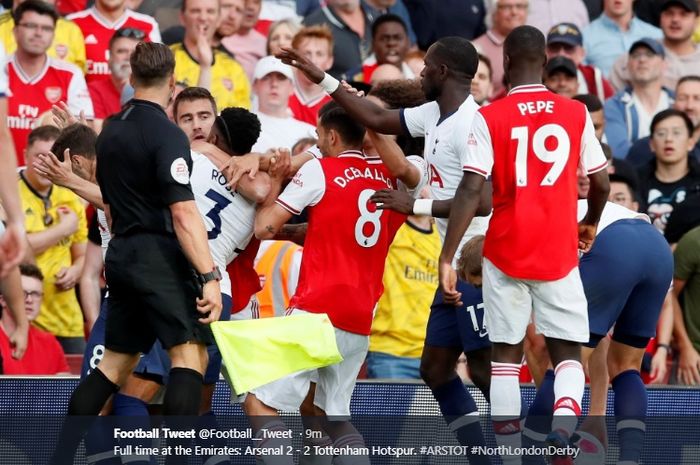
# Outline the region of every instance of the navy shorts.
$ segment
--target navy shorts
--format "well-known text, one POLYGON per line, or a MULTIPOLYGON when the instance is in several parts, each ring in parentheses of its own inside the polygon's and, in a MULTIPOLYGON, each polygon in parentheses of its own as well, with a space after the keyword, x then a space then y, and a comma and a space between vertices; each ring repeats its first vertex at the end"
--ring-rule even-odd
POLYGON ((437 290, 432 305, 427 327, 425 345, 440 347, 459 347, 466 353, 485 348, 491 346, 484 323, 484 307, 481 289, 474 287, 462 280, 457 281, 457 290, 462 293, 463 306, 459 307, 444 303, 441 289, 437 290))
POLYGON ((589 346, 595 346, 614 324, 613 340, 635 347, 643 348, 654 335, 662 305, 671 283, 673 274, 673 260, 669 245, 661 234, 649 223, 636 219, 615 221, 598 235, 590 252, 582 256, 579 268, 588 304, 589 324, 591 339, 589 346))
MULTIPOLYGON (((81 370, 81 377, 84 377, 99 364, 104 354, 105 346, 105 332, 107 313, 107 297, 103 300, 99 316, 89 336, 81 370)), ((142 356, 134 372, 157 380, 163 384, 167 384, 167 377, 170 370, 170 361, 168 356, 159 341, 156 341, 151 350, 142 356)), ((221 355, 216 344, 211 344, 207 346, 209 361, 204 377, 204 384, 214 384, 219 378, 222 362, 221 355)), ((232 301, 230 296, 222 294, 222 313, 219 321, 229 321, 232 301)))

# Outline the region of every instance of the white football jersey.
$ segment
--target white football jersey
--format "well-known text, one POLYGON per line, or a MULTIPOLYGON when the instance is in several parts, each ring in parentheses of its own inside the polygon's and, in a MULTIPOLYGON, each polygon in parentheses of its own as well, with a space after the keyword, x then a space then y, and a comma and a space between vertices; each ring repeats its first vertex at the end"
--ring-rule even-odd
MULTIPOLYGON (((467 140, 474 116, 479 106, 470 95, 462 104, 456 112, 441 120, 439 107, 436 101, 429 102, 418 107, 402 109, 401 114, 401 119, 404 130, 412 136, 425 138, 424 157, 427 164, 429 181, 432 197, 437 200, 443 200, 452 199, 463 176, 463 165, 461 161, 462 154, 467 151, 467 140)), ((475 217, 471 223, 457 250, 454 265, 464 243, 476 235, 484 234, 488 226, 489 217, 475 217)), ((436 224, 442 240, 444 241, 448 222, 448 218, 435 218, 436 224)))
MULTIPOLYGON (((600 234, 606 227, 619 220, 626 219, 639 219, 651 223, 649 216, 643 213, 636 212, 626 208, 618 204, 608 201, 605 205, 598 225, 596 235, 600 234)), ((588 212, 588 204, 586 199, 579 199, 577 205, 578 209, 577 214, 577 219, 580 223, 588 212)))
POLYGON ((231 282, 225 268, 237 255, 245 249, 253 234, 256 204, 246 199, 234 190, 226 187, 227 181, 214 164, 205 156, 196 152, 192 151, 193 166, 190 181, 198 209, 202 216, 208 235, 210 249, 215 263, 222 271, 221 292, 231 296, 231 282))
POLYGON ((104 261, 108 246, 111 239, 111 234, 107 220, 104 210, 100 209, 96 209, 97 218, 101 241, 101 246, 102 250, 103 260, 104 261))

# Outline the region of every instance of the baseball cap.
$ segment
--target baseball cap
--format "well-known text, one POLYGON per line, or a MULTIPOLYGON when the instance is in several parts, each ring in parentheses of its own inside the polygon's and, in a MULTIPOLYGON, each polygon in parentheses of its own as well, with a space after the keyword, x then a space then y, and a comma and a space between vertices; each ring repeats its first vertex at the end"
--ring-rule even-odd
POLYGON ((633 43, 629 50, 630 55, 637 47, 643 46, 651 50, 653 53, 662 57, 665 57, 665 52, 663 46, 657 41, 651 38, 646 37, 638 40, 633 43))
POLYGON ((283 75, 289 79, 293 79, 292 67, 286 65, 280 60, 275 57, 270 55, 262 58, 257 62, 254 72, 254 80, 261 79, 271 73, 277 72, 283 75))
POLYGON ((574 23, 559 23, 550 29, 547 35, 547 44, 561 43, 573 46, 582 46, 582 35, 579 28, 574 23))
POLYGON ((677 5, 683 7, 687 11, 693 12, 696 14, 700 14, 700 9, 696 0, 663 0, 661 4, 660 10, 663 11, 670 6, 677 5))
POLYGON ((569 75, 573 77, 577 76, 577 68, 574 62, 570 59, 566 57, 562 56, 556 56, 547 62, 545 70, 547 75, 550 75, 556 71, 560 70, 565 72, 569 75))

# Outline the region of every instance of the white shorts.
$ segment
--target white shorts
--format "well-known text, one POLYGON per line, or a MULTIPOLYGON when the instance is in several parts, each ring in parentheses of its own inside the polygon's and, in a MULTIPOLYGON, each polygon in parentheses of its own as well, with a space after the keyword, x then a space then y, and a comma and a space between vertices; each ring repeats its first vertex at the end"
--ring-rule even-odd
POLYGON ((259 307, 260 309, 259 303, 255 294, 250 297, 251 298, 246 307, 235 313, 231 314, 230 320, 234 320, 238 321, 243 320, 260 319, 259 307))
POLYGON ((484 257, 483 270, 483 296, 485 308, 484 318, 491 342, 511 344, 517 344, 524 339, 527 326, 532 314, 537 332, 547 337, 577 342, 587 342, 589 338, 588 313, 586 300, 578 268, 574 268, 566 277, 553 281, 526 280, 509 277, 484 257))
MULTIPOLYGON (((335 335, 338 348, 344 360, 339 363, 317 369, 300 372, 262 386, 251 391, 260 401, 269 406, 282 411, 297 411, 308 393, 310 382, 317 382, 314 404, 320 408, 328 415, 330 420, 344 420, 350 416, 350 402, 358 374, 367 355, 369 343, 369 336, 352 333, 336 328, 335 335)), ((296 309, 291 309, 288 314, 307 313, 302 310, 296 309)))

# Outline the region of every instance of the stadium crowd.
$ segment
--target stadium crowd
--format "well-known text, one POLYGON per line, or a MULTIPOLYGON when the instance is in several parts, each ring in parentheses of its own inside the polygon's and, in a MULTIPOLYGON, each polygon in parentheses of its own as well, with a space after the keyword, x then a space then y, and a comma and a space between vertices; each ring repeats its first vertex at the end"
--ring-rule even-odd
MULTIPOLYGON (((17 179, 28 247, 21 270, 20 299, 4 282, 0 328, 0 350, 5 374, 57 374, 71 371, 66 361, 84 355, 86 338, 97 320, 103 291, 101 235, 106 234, 75 175, 94 181, 94 146, 50 154, 63 129, 78 119, 97 131, 132 98, 130 56, 140 41, 165 42, 174 53, 177 92, 194 87, 210 90, 215 108, 241 107, 253 111, 261 125, 253 153, 284 147, 297 157, 315 144, 318 110, 332 99, 321 86, 273 56, 286 48, 294 48, 319 68, 380 100, 388 108, 411 107, 425 103, 419 82, 426 49, 443 36, 460 36, 472 41, 479 54, 479 67, 470 88, 476 103, 486 106, 506 96, 510 84, 504 80, 503 41, 514 28, 529 23, 546 35, 547 62, 542 81, 553 92, 585 103, 609 161, 610 201, 647 214, 674 252, 674 284, 658 325, 657 338, 649 344, 643 367, 647 382, 700 385, 700 111, 700 3, 693 0, 309 0, 76 0, 68 1, 14 0, 0 16, 0 45, 4 49, 2 73, 8 84, 7 120, 20 169, 17 179), (30 330, 15 320, 10 306, 25 308, 30 330)), ((430 308, 437 285, 440 238, 429 215, 411 215, 399 230, 387 257, 383 292, 373 324, 365 376, 377 378, 420 378, 420 360, 430 308)), ((249 303, 237 301, 237 286, 257 291, 252 316, 283 315, 296 288, 304 241, 291 232, 288 241, 256 241, 230 265, 234 314, 249 303), (253 260, 260 280, 236 276, 236 260, 253 260)), ((188 110, 185 104, 167 114, 195 140, 206 139, 217 111, 188 110)), ((398 136, 406 156, 422 154, 422 140, 398 136)), ((520 377, 522 381, 541 380, 543 369, 535 364, 520 377)), ((441 186, 440 173, 431 172, 430 187, 441 186)), ((303 224, 307 216, 301 211, 290 223, 303 224)), ((431 199, 429 187, 420 195, 431 199)), ((368 138, 364 151, 373 149, 368 138)))

